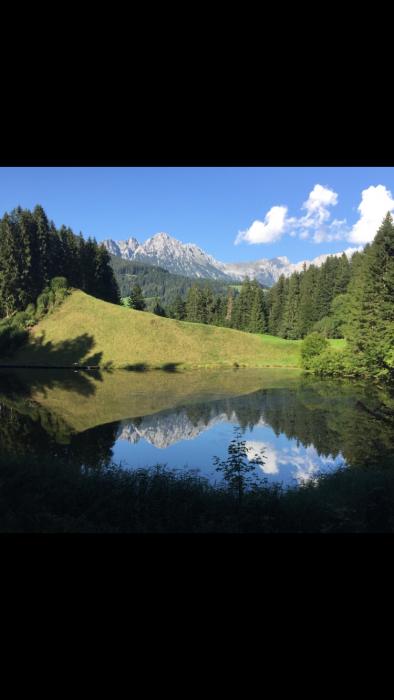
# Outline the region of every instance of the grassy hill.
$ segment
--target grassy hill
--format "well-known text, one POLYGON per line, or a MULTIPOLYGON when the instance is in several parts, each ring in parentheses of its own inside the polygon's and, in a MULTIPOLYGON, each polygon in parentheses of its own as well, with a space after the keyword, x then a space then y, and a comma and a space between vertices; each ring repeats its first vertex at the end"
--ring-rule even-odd
POLYGON ((10 365, 22 364, 38 366, 71 366, 76 363, 100 366, 110 365, 115 368, 143 369, 158 368, 172 369, 222 367, 300 367, 299 351, 300 341, 291 341, 267 335, 257 335, 235 330, 162 318, 149 313, 136 311, 107 303, 75 289, 60 307, 41 321, 32 330, 29 343, 14 356, 10 365))

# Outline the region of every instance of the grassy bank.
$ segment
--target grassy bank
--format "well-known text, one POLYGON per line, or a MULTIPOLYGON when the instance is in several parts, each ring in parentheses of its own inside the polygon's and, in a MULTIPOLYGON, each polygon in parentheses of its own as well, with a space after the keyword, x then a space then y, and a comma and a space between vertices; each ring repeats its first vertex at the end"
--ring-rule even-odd
POLYGON ((108 365, 118 368, 132 367, 148 369, 162 368, 259 367, 283 367, 296 368, 300 366, 299 341, 285 340, 274 336, 251 334, 240 331, 158 317, 150 313, 136 311, 107 303, 76 290, 64 302, 59 308, 39 322, 31 331, 29 342, 11 358, 6 358, 10 365, 49 366, 71 366, 75 363, 102 367, 108 365))
POLYGON ((71 465, 30 459, 28 463, 3 458, 0 462, 0 475, 2 486, 0 493, 0 532, 53 532, 184 533, 225 532, 289 533, 388 532, 394 532, 394 470, 376 466, 368 468, 347 468, 330 475, 321 476, 315 483, 295 489, 283 489, 279 486, 262 486, 244 495, 240 510, 234 495, 226 488, 213 487, 204 480, 184 471, 167 471, 159 467, 129 472, 114 467, 82 472, 71 465))

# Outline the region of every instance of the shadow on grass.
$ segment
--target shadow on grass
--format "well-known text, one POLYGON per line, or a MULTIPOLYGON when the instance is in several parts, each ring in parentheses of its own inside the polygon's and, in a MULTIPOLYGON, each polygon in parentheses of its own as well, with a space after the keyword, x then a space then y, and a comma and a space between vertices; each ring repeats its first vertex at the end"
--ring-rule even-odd
MULTIPOLYGON (((149 366, 145 363, 141 362, 141 363, 130 364, 125 366, 124 368, 126 371, 141 372, 146 372, 150 370, 149 366)), ((155 369, 159 371, 169 372, 170 373, 179 372, 179 366, 182 364, 178 362, 171 362, 163 365, 155 369)))
POLYGON ((178 369, 181 363, 177 362, 173 363, 167 363, 163 365, 160 369, 166 372, 179 372, 179 369, 178 369))
POLYGON ((55 343, 49 341, 45 343, 45 335, 32 339, 26 347, 21 360, 4 363, 7 367, 4 372, 0 370, 0 390, 5 392, 14 397, 20 396, 29 397, 34 391, 39 390, 44 392, 48 388, 61 387, 87 396, 95 394, 94 381, 102 381, 102 371, 112 372, 112 363, 108 362, 101 368, 102 352, 91 353, 95 344, 94 337, 85 333, 73 339, 55 343))
POLYGON ((125 371, 141 372, 145 372, 149 369, 147 364, 145 363, 134 363, 136 364, 131 364, 124 367, 125 371))

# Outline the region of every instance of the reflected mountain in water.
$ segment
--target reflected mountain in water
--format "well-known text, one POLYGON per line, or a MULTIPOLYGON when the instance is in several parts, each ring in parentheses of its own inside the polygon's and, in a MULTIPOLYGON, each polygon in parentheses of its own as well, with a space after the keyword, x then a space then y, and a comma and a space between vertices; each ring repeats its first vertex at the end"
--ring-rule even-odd
MULTIPOLYGON (((160 449, 164 449, 178 442, 185 440, 193 440, 203 432, 211 429, 218 423, 229 422, 237 424, 237 414, 233 411, 215 413, 215 407, 210 407, 211 416, 208 421, 202 417, 195 422, 188 415, 188 409, 179 410, 175 412, 168 412, 142 418, 134 422, 125 421, 121 423, 117 438, 135 444, 142 439, 160 449)), ((265 421, 261 419, 253 425, 263 425, 265 421)), ((197 405, 194 410, 199 410, 197 405)))
POLYGON ((253 370, 230 371, 226 370, 172 374, 156 372, 139 375, 123 372, 92 374, 40 372, 32 373, 0 374, 0 454, 63 456, 75 468, 98 468, 113 461, 124 462, 129 466, 147 466, 160 462, 176 468, 187 466, 212 473, 212 455, 225 455, 234 424, 242 427, 250 458, 263 449, 264 461, 261 472, 273 480, 289 474, 300 483, 311 478, 321 470, 334 469, 344 462, 351 466, 378 463, 394 467, 394 399, 392 394, 368 383, 339 380, 323 380, 289 371, 253 370))

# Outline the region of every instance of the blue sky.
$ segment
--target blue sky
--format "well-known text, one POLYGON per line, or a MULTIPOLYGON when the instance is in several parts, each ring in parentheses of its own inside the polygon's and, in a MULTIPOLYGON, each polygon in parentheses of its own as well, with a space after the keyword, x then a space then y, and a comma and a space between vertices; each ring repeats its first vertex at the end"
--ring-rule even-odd
POLYGON ((123 239, 134 236, 141 242, 158 232, 164 231, 182 241, 195 243, 219 260, 227 262, 286 256, 293 262, 362 245, 371 240, 385 212, 394 209, 394 168, 171 168, 4 168, 0 169, 0 215, 18 205, 29 209, 40 203, 57 226, 68 225, 77 233, 95 236, 98 241, 108 238, 123 239))

